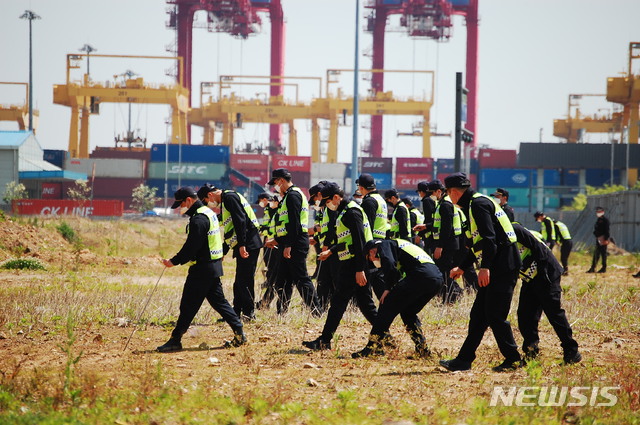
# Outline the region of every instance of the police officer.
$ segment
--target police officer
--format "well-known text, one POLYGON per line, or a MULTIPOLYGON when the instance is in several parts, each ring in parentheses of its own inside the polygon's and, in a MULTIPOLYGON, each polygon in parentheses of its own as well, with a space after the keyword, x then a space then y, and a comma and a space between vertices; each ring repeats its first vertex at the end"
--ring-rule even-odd
POLYGON ((421 324, 418 314, 431 299, 441 291, 442 283, 442 275, 428 254, 417 246, 401 239, 395 240, 374 239, 366 243, 364 251, 370 261, 377 267, 382 268, 385 279, 385 289, 381 298, 377 317, 373 324, 367 345, 361 350, 352 354, 353 358, 384 354, 382 341, 389 333, 389 329, 396 316, 400 315, 411 338, 415 345, 415 350, 418 357, 427 357, 431 354, 421 328, 421 324))
POLYGON ((180 303, 180 313, 175 327, 168 342, 156 348, 160 352, 170 352, 182 350, 181 336, 186 332, 205 299, 209 302, 231 327, 234 333, 234 338, 224 344, 228 347, 242 345, 247 341, 241 321, 224 296, 220 278, 223 274, 222 263, 223 251, 219 225, 216 215, 199 200, 195 191, 192 187, 183 187, 174 193, 175 201, 172 205, 172 209, 181 208, 180 212, 190 217, 189 223, 187 227, 187 238, 181 250, 171 259, 162 259, 163 264, 168 268, 177 265, 193 263, 189 268, 180 303))
POLYGON ((560 251, 561 257, 560 261, 563 267, 563 271, 562 275, 565 276, 569 274, 568 260, 571 253, 573 244, 572 239, 570 232, 568 228, 563 222, 554 219, 553 222, 554 222, 556 237, 556 241, 560 246, 560 251))
POLYGON ((424 216, 413 204, 410 198, 406 197, 402 198, 402 202, 404 202, 407 207, 409 211, 412 234, 411 232, 413 243, 421 247, 421 238, 418 236, 418 232, 413 229, 420 224, 424 224, 424 216))
POLYGON ((501 188, 497 188, 496 191, 491 195, 496 198, 499 204, 511 222, 515 221, 514 211, 512 207, 508 205, 509 193, 506 189, 501 188))
POLYGON ((363 194, 358 190, 356 190, 352 196, 352 200, 361 206, 363 198, 363 194))
POLYGON ((607 248, 610 241, 610 224, 609 219, 605 215, 605 209, 599 206, 596 209, 596 213, 597 219, 594 225, 594 231, 593 233, 596 238, 594 252, 591 266, 587 273, 594 273, 595 269, 600 257, 602 258, 602 266, 598 271, 598 273, 605 273, 607 266, 607 248))
POLYGON ((256 268, 262 243, 259 232, 259 224, 252 207, 242 195, 232 190, 223 190, 212 185, 206 183, 198 191, 198 197, 211 208, 220 208, 224 242, 236 260, 235 279, 233 285, 234 298, 233 307, 237 315, 246 320, 255 320, 255 276, 256 268))
POLYGON ((304 346, 313 350, 331 349, 331 341, 351 298, 355 296, 357 305, 367 320, 373 324, 376 317, 377 311, 365 273, 365 263, 364 244, 373 239, 371 230, 367 219, 362 209, 357 203, 345 199, 344 192, 336 183, 330 182, 322 190, 322 201, 327 208, 338 213, 336 221, 336 244, 320 254, 320 260, 324 261, 335 255, 339 260, 339 276, 336 289, 331 300, 326 321, 322 333, 317 339, 310 341, 302 341, 304 346))
POLYGON ((293 286, 296 286, 304 302, 311 310, 313 315, 320 315, 321 312, 316 292, 307 271, 306 260, 309 248, 308 223, 308 202, 306 197, 300 189, 293 184, 291 175, 287 169, 281 168, 273 170, 268 184, 274 187, 283 198, 278 208, 276 219, 276 231, 275 240, 267 241, 267 246, 273 247, 277 245, 281 256, 276 282, 278 298, 278 313, 283 315, 288 309, 293 286))
MULTIPOLYGON (((499 348, 506 361, 492 369, 496 371, 512 370, 521 366, 521 358, 515 342, 510 324, 507 320, 514 289, 518 275, 521 262, 516 245, 516 237, 511 223, 496 201, 471 189, 469 180, 465 173, 455 173, 445 178, 445 185, 452 202, 460 206, 469 220, 472 243, 472 249, 462 265, 475 261, 479 262, 478 282, 479 286, 470 314, 468 334, 456 358, 449 360, 441 360, 439 364, 451 371, 468 370, 476 357, 475 353, 487 328, 491 328, 499 348)), ((463 272, 461 268, 455 267, 449 275, 453 278, 461 276, 463 272)))
POLYGON ((464 242, 462 239, 462 230, 463 220, 461 211, 453 205, 449 196, 445 194, 445 189, 440 180, 436 179, 429 183, 428 189, 438 200, 434 214, 432 230, 432 236, 434 240, 434 250, 433 257, 437 266, 441 271, 444 281, 442 296, 443 303, 454 303, 458 298, 463 291, 456 282, 449 277, 450 272, 454 265, 460 263, 460 252, 464 247, 464 242))
POLYGON ((543 240, 551 250, 555 246, 556 240, 555 226, 552 219, 548 217, 542 211, 538 211, 533 215, 537 222, 541 223, 541 228, 540 233, 542 234, 543 240))
POLYGON ((412 243, 412 230, 409 211, 407 207, 401 199, 396 189, 391 189, 386 191, 384 197, 387 203, 393 206, 393 211, 390 222, 389 237, 392 239, 402 239, 412 243))
POLYGON ((429 255, 433 255, 434 243, 432 236, 433 215, 436 207, 436 202, 435 198, 429 190, 427 181, 418 183, 416 191, 421 198, 422 210, 424 218, 423 224, 418 224, 413 230, 417 231, 418 233, 424 240, 425 250, 429 255))
MULTIPOLYGON (((266 269, 265 283, 262 286, 265 291, 260 301, 256 302, 256 308, 259 310, 264 309, 268 309, 275 295, 275 280, 280 257, 276 248, 271 248, 264 246, 263 259, 266 269)), ((259 195, 257 202, 263 209, 263 219, 259 229, 264 244, 267 240, 275 237, 275 216, 278 205, 278 201, 277 197, 265 192, 259 195)))
POLYGON ((516 221, 513 226, 522 263, 520 274, 522 285, 517 313, 519 330, 524 339, 522 348, 526 359, 535 359, 539 353, 539 343, 538 326, 543 310, 559 339, 564 353, 563 357, 565 365, 580 362, 582 357, 578 350, 578 343, 573 339, 571 327, 561 306, 561 289, 560 282, 563 269, 545 243, 516 221))

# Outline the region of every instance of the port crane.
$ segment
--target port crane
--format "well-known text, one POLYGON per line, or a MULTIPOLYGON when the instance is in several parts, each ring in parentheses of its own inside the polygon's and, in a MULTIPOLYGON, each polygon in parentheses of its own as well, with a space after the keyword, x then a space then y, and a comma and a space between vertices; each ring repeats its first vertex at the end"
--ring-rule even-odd
POLYGON ((600 97, 604 98, 606 94, 569 94, 568 99, 568 105, 567 118, 554 120, 553 134, 557 137, 563 138, 569 143, 579 143, 584 133, 618 133, 621 131, 622 113, 617 112, 602 114, 582 115, 580 108, 580 100, 586 97, 600 97))
MULTIPOLYGON (((0 121, 6 121, 17 122, 19 130, 26 130, 29 126, 29 111, 28 100, 26 100, 24 104, 0 104, 0 121)), ((26 94, 25 95, 25 99, 29 99, 29 87, 28 83, 18 82, 0 82, 0 85, 24 86, 26 94)), ((39 113, 37 110, 33 110, 33 132, 35 133, 37 128, 39 113)))

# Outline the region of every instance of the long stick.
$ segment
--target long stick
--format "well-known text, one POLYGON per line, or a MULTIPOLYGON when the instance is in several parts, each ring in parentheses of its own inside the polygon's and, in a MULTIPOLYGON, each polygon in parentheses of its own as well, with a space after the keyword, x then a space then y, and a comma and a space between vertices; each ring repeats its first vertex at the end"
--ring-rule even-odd
MULTIPOLYGON (((156 290, 161 279, 167 267, 165 266, 162 270, 162 271, 157 281, 146 302, 142 310, 139 314, 136 320, 136 324, 137 323, 139 322, 147 307, 150 302, 151 299, 156 290)), ((137 324, 132 331, 129 337, 123 350, 123 351, 127 351, 126 350, 132 337, 134 333, 137 329, 137 324)))

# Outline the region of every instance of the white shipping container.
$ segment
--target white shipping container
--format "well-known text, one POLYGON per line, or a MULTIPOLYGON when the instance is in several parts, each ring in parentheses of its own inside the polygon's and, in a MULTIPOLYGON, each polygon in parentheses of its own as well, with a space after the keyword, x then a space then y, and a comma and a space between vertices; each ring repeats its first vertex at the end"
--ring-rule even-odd
POLYGON ((339 163, 312 163, 311 170, 311 178, 312 184, 316 183, 320 180, 337 181, 344 182, 347 164, 339 163))
POLYGON ((120 178, 134 178, 145 179, 145 161, 140 159, 116 159, 90 158, 86 159, 72 158, 65 159, 64 169, 67 170, 86 174, 90 179, 93 174, 93 166, 95 163, 95 177, 120 178))

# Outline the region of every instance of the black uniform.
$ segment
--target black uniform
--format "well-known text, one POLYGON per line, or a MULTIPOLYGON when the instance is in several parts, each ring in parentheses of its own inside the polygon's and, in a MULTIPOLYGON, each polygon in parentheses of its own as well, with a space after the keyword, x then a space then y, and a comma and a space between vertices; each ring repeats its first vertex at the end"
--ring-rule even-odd
POLYGON ((302 209, 302 195, 297 191, 291 190, 296 186, 292 186, 285 192, 283 202, 287 205, 289 222, 285 226, 288 233, 284 236, 275 236, 279 249, 280 261, 276 281, 276 288, 278 296, 277 310, 279 314, 285 313, 288 309, 294 285, 296 286, 305 304, 312 309, 313 315, 320 315, 321 313, 316 292, 307 271, 306 261, 309 248, 309 237, 307 232, 303 232, 300 220, 300 213, 302 209), (287 259, 283 255, 286 247, 291 247, 291 258, 287 259))
MULTIPOLYGON (((379 194, 378 190, 373 190, 363 197, 361 206, 367 218, 372 230, 373 230, 378 206, 378 201, 370 196, 374 194, 379 194)), ((384 276, 380 270, 372 269, 367 269, 367 278, 378 300, 384 290, 384 276)), ((373 235, 374 239, 382 238, 374 233, 373 235)))
MULTIPOLYGON (((458 203, 469 220, 474 219, 479 233, 482 238, 479 244, 482 251, 482 257, 479 267, 490 269, 490 285, 478 289, 474 303, 471 309, 468 334, 457 356, 457 360, 470 365, 476 357, 475 352, 481 342, 487 327, 491 328, 499 348, 507 363, 518 363, 521 359, 513 335, 510 324, 507 318, 521 263, 516 244, 509 241, 507 236, 495 215, 495 204, 492 200, 485 197, 471 198, 474 193, 469 187, 461 197, 458 203)), ((471 250, 461 266, 468 266, 476 260, 471 250)))
POLYGON ((505 213, 511 222, 514 222, 515 220, 515 216, 513 208, 507 203, 503 204, 505 205, 501 205, 502 208, 505 213))
POLYGON ((517 313, 519 329, 524 339, 522 348, 526 356, 534 357, 538 354, 539 348, 538 326, 543 310, 560 340, 566 362, 575 358, 578 353, 578 345, 572 336, 572 329, 561 306, 561 289, 560 282, 563 269, 548 247, 534 236, 525 228, 517 223, 513 223, 514 230, 519 244, 531 251, 530 259, 526 259, 521 273, 522 285, 517 313), (531 279, 525 276, 531 267, 537 269, 537 273, 531 279), (532 259, 535 265, 530 264, 532 259))
MULTIPOLYGON (((268 309, 276 293, 275 287, 275 283, 281 255, 279 253, 277 248, 269 248, 265 247, 263 251, 263 259, 266 269, 265 283, 263 283, 264 293, 260 301, 256 302, 256 308, 261 309, 268 309)), ((275 214, 277 214, 277 208, 272 208, 268 205, 265 209, 265 215, 268 214, 269 222, 264 222, 260 227, 259 231, 268 233, 275 214)), ((263 243, 267 238, 265 235, 263 243)))
POLYGON ((396 238, 405 240, 409 242, 413 242, 411 233, 407 227, 407 222, 410 223, 409 210, 403 202, 402 205, 399 201, 394 207, 392 215, 399 224, 399 229, 396 238))
MULTIPOLYGON (((339 261, 336 255, 332 255, 323 262, 319 262, 318 266, 319 270, 317 280, 317 293, 320 304, 323 311, 327 309, 335 289, 339 271, 339 261)), ((336 227, 337 212, 325 207, 323 213, 329 215, 329 221, 327 229, 320 235, 322 240, 322 246, 328 249, 336 243, 336 227)))
MULTIPOLYGON (((421 323, 418 314, 430 300, 440 292, 442 285, 442 276, 438 268, 431 262, 422 263, 415 257, 398 247, 398 240, 383 240, 377 245, 377 250, 385 280, 385 290, 390 291, 380 305, 377 317, 373 324, 368 343, 365 349, 352 355, 354 357, 359 357, 380 352, 380 343, 389 333, 389 329, 395 318, 400 315, 419 355, 426 356, 429 352, 421 327, 421 323)), ((426 256, 425 252, 420 249, 421 253, 426 256)))
MULTIPOLYGON (((233 290, 234 294, 233 305, 234 310, 238 316, 244 315, 249 318, 254 318, 255 314, 254 310, 255 306, 255 275, 259 254, 262 244, 259 233, 259 229, 253 224, 243 207, 240 199, 237 193, 233 191, 223 191, 221 198, 221 204, 230 214, 233 225, 233 231, 237 238, 237 245, 235 245, 233 252, 233 256, 236 260, 235 281, 234 279, 233 290), (248 258, 242 258, 239 252, 239 246, 244 246, 249 254, 248 258)), ((228 236, 229 235, 225 235, 225 240, 228 236)))
POLYGON ((171 335, 171 339, 179 341, 190 325, 205 298, 238 335, 243 333, 243 325, 235 312, 224 296, 220 278, 223 274, 222 259, 211 260, 208 239, 210 224, 209 218, 205 214, 196 213, 197 209, 205 205, 198 199, 186 213, 191 217, 188 226, 188 234, 187 239, 180 251, 170 260, 175 266, 195 261, 194 265, 189 268, 180 303, 180 313, 174 330, 171 335))
POLYGON ((545 227, 545 232, 542 232, 546 237, 545 241, 544 241, 549 248, 553 249, 556 243, 555 236, 556 236, 555 231, 555 224, 551 218, 545 217, 540 225, 545 227))
POLYGON ((602 217, 598 217, 594 225, 594 231, 593 233, 596 238, 595 245, 595 250, 593 256, 591 267, 588 272, 594 272, 600 257, 602 258, 602 268, 597 272, 606 272, 607 264, 607 246, 606 242, 608 242, 610 238, 610 223, 608 218, 603 215, 602 217))
POLYGON ((419 234, 424 238, 425 251, 430 255, 433 255, 434 243, 432 236, 426 237, 426 234, 432 230, 433 222, 433 215, 435 211, 436 206, 436 202, 428 196, 425 196, 421 201, 423 210, 424 218, 424 223, 427 229, 419 234))
POLYGON ((442 273, 444 283, 441 296, 443 302, 455 302, 461 293, 463 291, 456 282, 448 276, 455 263, 459 264, 462 259, 460 258, 461 242, 462 235, 455 236, 454 231, 453 219, 456 213, 454 205, 449 201, 443 198, 438 202, 440 217, 439 239, 434 239, 434 248, 442 248, 442 255, 434 261, 442 273))

